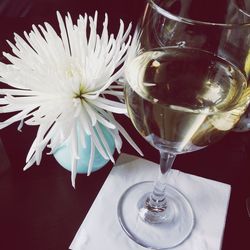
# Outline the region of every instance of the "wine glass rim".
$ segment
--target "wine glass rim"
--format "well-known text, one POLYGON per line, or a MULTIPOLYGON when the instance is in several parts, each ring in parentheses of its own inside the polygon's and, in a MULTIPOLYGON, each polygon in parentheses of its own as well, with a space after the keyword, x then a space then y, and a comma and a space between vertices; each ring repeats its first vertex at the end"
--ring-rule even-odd
MULTIPOLYGON (((201 21, 193 19, 182 17, 174 14, 168 11, 160 6, 156 3, 156 0, 147 0, 147 1, 152 7, 153 8, 162 15, 171 19, 175 21, 186 23, 192 25, 202 25, 226 28, 248 27, 250 27, 250 20, 249 22, 237 23, 225 23, 213 22, 201 21)), ((249 17, 250 17, 250 15, 248 14, 238 6, 235 2, 235 0, 233 0, 233 4, 234 4, 238 7, 240 12, 241 12, 249 17)))

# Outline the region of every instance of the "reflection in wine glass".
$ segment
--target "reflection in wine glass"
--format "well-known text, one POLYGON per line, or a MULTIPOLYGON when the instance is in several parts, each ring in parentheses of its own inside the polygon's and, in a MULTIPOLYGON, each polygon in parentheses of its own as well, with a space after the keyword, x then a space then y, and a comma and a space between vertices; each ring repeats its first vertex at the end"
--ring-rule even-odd
POLYGON ((218 1, 205 2, 192 0, 171 0, 167 1, 157 0, 148 0, 146 6, 132 43, 127 60, 125 74, 128 83, 125 88, 125 97, 129 115, 134 126, 145 139, 160 152, 160 176, 156 182, 145 182, 136 184, 128 189, 122 196, 118 205, 118 215, 121 225, 130 238, 142 246, 153 249, 165 249, 173 247, 183 242, 190 234, 194 226, 195 217, 188 201, 180 192, 173 187, 166 184, 166 177, 174 161, 176 155, 200 149, 218 140, 233 128, 245 111, 249 101, 250 90, 244 72, 240 70, 247 55, 245 51, 239 54, 240 42, 233 34, 239 34, 238 31, 249 29, 249 24, 224 23, 228 10, 227 3, 218 7, 218 1), (219 15, 215 10, 223 11, 223 15, 219 15))

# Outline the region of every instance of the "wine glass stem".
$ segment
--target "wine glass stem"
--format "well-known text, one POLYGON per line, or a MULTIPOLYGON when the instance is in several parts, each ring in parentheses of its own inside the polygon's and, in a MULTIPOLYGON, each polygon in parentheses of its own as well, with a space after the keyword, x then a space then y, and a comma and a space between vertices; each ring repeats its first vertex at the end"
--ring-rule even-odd
POLYGON ((166 178, 170 170, 171 169, 176 156, 175 154, 169 153, 165 151, 161 151, 160 154, 160 172, 159 176, 154 185, 154 188, 151 195, 151 199, 152 199, 155 201, 159 202, 165 199, 166 197, 165 193, 165 189, 167 184, 166 182, 166 178))
POLYGON ((143 198, 144 201, 139 202, 139 214, 142 219, 150 223, 160 223, 164 222, 169 219, 170 215, 168 212, 168 203, 165 191, 167 185, 166 181, 166 177, 174 162, 176 155, 165 151, 160 151, 160 175, 154 184, 154 187, 152 192, 146 195, 146 198, 143 198))

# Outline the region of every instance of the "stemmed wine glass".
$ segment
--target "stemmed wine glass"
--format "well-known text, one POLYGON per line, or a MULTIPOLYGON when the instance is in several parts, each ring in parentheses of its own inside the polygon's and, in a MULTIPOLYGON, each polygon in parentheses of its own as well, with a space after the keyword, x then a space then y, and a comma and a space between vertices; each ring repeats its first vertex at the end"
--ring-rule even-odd
POLYGON ((250 92, 243 66, 248 52, 242 47, 238 37, 239 33, 249 31, 249 24, 231 23, 226 22, 229 11, 227 1, 208 1, 204 2, 199 0, 148 0, 133 40, 126 65, 125 76, 127 83, 125 89, 125 97, 130 119, 137 130, 152 146, 159 150, 160 156, 160 176, 156 182, 146 182, 138 183, 127 189, 120 199, 118 206, 118 216, 121 225, 130 238, 142 246, 152 249, 166 249, 181 244, 190 234, 195 224, 195 216, 188 200, 182 193, 166 183, 166 177, 174 162, 176 155, 201 149, 215 142, 228 132, 233 129, 248 105, 250 92), (223 15, 217 12, 223 10, 223 15))

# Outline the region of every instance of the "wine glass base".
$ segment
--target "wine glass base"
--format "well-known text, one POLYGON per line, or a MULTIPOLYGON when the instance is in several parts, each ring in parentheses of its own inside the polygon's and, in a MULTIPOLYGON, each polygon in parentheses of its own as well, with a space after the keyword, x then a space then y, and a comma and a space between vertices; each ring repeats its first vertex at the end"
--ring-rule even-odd
POLYGON ((150 193, 153 189, 153 182, 142 182, 132 186, 125 191, 120 200, 118 206, 118 216, 120 224, 129 237, 141 246, 148 248, 160 250, 171 248, 181 244, 190 234, 194 226, 194 216, 192 208, 186 198, 177 190, 174 187, 167 185, 166 191, 167 197, 167 203, 168 215, 163 223, 149 223, 143 219, 139 214, 139 211, 142 203, 145 198, 145 193, 150 193))

